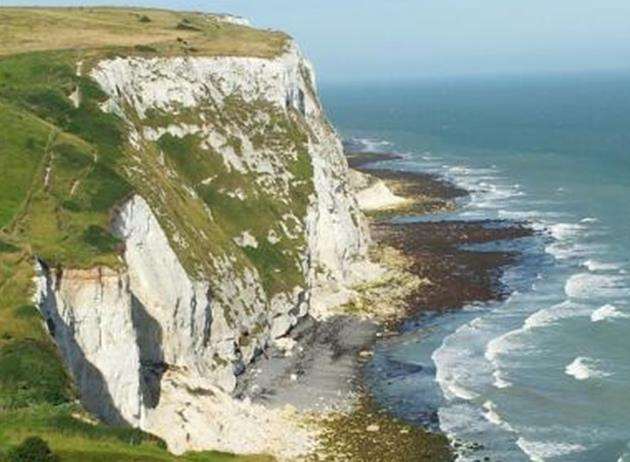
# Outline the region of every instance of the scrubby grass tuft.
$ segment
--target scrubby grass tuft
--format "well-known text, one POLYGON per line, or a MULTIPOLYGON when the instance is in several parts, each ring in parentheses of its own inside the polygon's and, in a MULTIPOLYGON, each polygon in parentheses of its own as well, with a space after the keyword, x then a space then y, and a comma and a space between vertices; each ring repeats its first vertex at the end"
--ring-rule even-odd
POLYGON ((23 339, 8 342, 0 350, 0 407, 9 408, 18 408, 40 403, 60 404, 71 400, 73 396, 69 385, 70 381, 63 367, 55 347, 48 342, 23 339))
POLYGON ((19 445, 11 450, 8 454, 7 460, 10 462, 59 462, 59 457, 51 451, 47 443, 42 439, 38 437, 28 437, 19 445))

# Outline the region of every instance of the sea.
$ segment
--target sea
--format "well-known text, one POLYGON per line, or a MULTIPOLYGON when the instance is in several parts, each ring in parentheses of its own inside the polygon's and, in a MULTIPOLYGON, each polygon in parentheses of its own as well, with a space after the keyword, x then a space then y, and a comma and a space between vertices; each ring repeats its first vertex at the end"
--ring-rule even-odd
POLYGON ((352 145, 362 150, 400 153, 404 158, 382 166, 439 174, 470 191, 471 197, 461 202, 458 212, 431 217, 409 217, 404 220, 495 219, 526 221, 537 231, 536 236, 484 245, 487 249, 520 250, 518 262, 506 270, 501 281, 513 292, 505 301, 471 305, 439 316, 429 314, 406 324, 400 336, 379 343, 366 377, 378 401, 400 417, 416 423, 431 422, 449 436, 460 461, 630 461, 630 73, 424 79, 415 81, 321 84, 322 99, 332 123, 352 145))

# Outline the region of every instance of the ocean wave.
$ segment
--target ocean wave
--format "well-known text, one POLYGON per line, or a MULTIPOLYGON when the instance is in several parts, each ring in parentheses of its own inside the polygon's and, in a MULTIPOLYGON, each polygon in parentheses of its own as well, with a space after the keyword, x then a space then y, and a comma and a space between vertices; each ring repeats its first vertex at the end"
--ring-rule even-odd
POLYGON ((579 221, 582 223, 595 223, 599 222, 599 219, 590 217, 588 217, 581 220, 579 221))
POLYGON ((546 246, 545 251, 558 260, 566 260, 571 258, 584 257, 590 256, 597 246, 583 244, 579 243, 579 238, 583 235, 587 228, 583 224, 573 223, 556 223, 551 225, 547 226, 547 232, 555 241, 546 246))
POLYGON ((500 389, 507 388, 508 388, 514 385, 513 384, 505 379, 502 375, 502 372, 499 370, 495 370, 493 373, 494 383, 493 381, 493 386, 500 389))
POLYGON ((373 138, 350 138, 347 142, 352 148, 354 150, 362 152, 380 152, 388 147, 392 146, 391 142, 385 140, 381 140, 373 138))
POLYGON ((450 166, 444 165, 444 166, 448 171, 448 172, 460 175, 469 175, 475 171, 472 168, 464 166, 457 165, 455 166, 450 166))
POLYGON ((436 161, 441 159, 441 157, 430 154, 432 153, 426 152, 424 152, 421 158, 423 159, 423 160, 431 162, 432 161, 436 161))
POLYGON ((589 244, 577 243, 576 240, 565 240, 561 241, 557 240, 554 243, 550 244, 545 247, 545 252, 553 256, 559 260, 566 260, 576 258, 586 258, 598 252, 602 251, 602 244, 589 244))
POLYGON ((565 260, 575 256, 577 248, 576 246, 568 246, 561 243, 556 242, 545 247, 545 252, 560 260, 565 260))
POLYGON ((522 328, 521 329, 513 330, 497 337, 488 342, 483 356, 490 362, 496 366, 499 356, 515 348, 519 348, 524 345, 520 342, 516 341, 517 336, 522 332, 522 328))
POLYGON ((618 310, 615 306, 608 304, 603 306, 592 312, 591 317, 591 322, 599 322, 604 321, 608 319, 621 318, 630 318, 630 315, 629 315, 618 310))
POLYGON ((582 357, 578 357, 572 362, 566 366, 565 371, 566 374, 573 377, 577 380, 583 381, 592 378, 602 378, 610 375, 611 374, 598 370, 597 367, 600 362, 592 358, 582 357))
POLYGON ((602 262, 592 259, 588 259, 581 264, 590 271, 594 272, 599 271, 609 271, 621 269, 620 268, 619 264, 602 262))
POLYGON ((444 339, 442 346, 433 352, 432 359, 436 365, 436 380, 447 399, 459 398, 468 401, 473 400, 479 396, 477 393, 467 388, 462 384, 468 381, 473 374, 469 367, 461 367, 470 357, 468 349, 455 349, 448 346, 450 336, 444 339))
POLYGON ((468 434, 482 434, 494 427, 481 414, 477 405, 461 401, 459 402, 451 402, 439 408, 438 413, 440 424, 440 429, 445 433, 451 437, 456 437, 468 434))
POLYGON ((544 441, 531 441, 521 437, 517 440, 517 444, 530 458, 532 462, 543 462, 547 459, 571 454, 583 451, 587 448, 580 444, 565 443, 544 441))
MULTIPOLYGON (((546 216, 554 216, 549 213, 544 213, 538 210, 523 211, 521 210, 508 210, 502 209, 497 212, 500 218, 520 220, 526 220, 539 219, 546 216)), ((537 230, 542 230, 546 229, 546 225, 540 223, 540 228, 537 230)), ((535 222, 537 225, 539 224, 535 222)))
POLYGON ((552 325, 563 319, 588 315, 590 311, 586 306, 576 304, 569 300, 565 300, 564 302, 550 307, 542 309, 529 316, 525 321, 523 328, 523 330, 528 330, 552 325))
POLYGON ((551 236, 560 241, 576 238, 577 236, 585 230, 585 228, 583 225, 570 223, 557 223, 549 227, 551 236))
POLYGON ((567 281, 565 285, 565 294, 571 298, 580 299, 604 298, 623 297, 630 294, 630 289, 626 284, 626 278, 616 275, 604 275, 588 273, 579 273, 571 276, 567 281))
POLYGON ((487 360, 497 367, 499 356, 503 355, 515 349, 522 348, 527 344, 518 340, 519 336, 530 330, 550 326, 563 319, 581 316, 588 316, 591 312, 585 305, 581 305, 569 300, 566 300, 561 303, 539 310, 535 312, 526 318, 522 326, 518 328, 505 333, 493 339, 487 343, 484 355, 487 360))
POLYGON ((512 427, 508 423, 504 421, 498 413, 496 407, 494 403, 490 401, 486 401, 483 405, 484 411, 483 415, 487 420, 493 424, 498 426, 508 431, 513 431, 512 427))
POLYGON ((492 199, 499 200, 503 200, 508 199, 514 197, 521 197, 526 195, 526 193, 512 186, 483 183, 479 185, 484 188, 481 192, 492 199))

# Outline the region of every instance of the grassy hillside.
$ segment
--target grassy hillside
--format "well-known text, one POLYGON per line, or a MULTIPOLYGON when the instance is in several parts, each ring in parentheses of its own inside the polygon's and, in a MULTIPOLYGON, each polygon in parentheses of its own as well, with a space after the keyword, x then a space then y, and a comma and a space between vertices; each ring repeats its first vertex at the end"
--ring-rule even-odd
MULTIPOLYGON (((270 128, 276 138, 260 140, 299 154, 290 169, 299 180, 292 192, 297 200, 290 211, 263 195, 246 207, 247 214, 235 212, 240 206, 216 191, 240 179, 226 174, 217 159, 203 158, 187 140, 164 137, 138 154, 130 149, 124 120, 100 110, 104 95, 93 81, 76 73, 77 62, 89 64, 101 58, 120 55, 165 56, 178 55, 274 57, 281 52, 288 38, 283 34, 227 24, 207 15, 136 9, 32 9, 0 8, 0 457, 30 434, 43 437, 63 461, 226 461, 269 460, 263 457, 239 458, 212 453, 175 457, 166 452, 161 441, 135 430, 109 427, 94 422, 79 406, 75 390, 31 300, 34 255, 46 260, 52 267, 121 266, 119 241, 107 231, 113 208, 136 190, 150 201, 152 197, 166 198, 158 215, 171 219, 162 223, 169 233, 178 232, 192 242, 188 255, 179 255, 188 269, 209 271, 193 256, 233 247, 232 238, 247 224, 242 222, 251 212, 263 217, 253 229, 259 238, 266 235, 273 217, 305 210, 310 166, 304 152, 305 136, 293 121, 271 115, 268 126, 249 127, 262 133, 270 128), (222 176, 215 189, 199 184, 200 177, 222 176), (204 203, 216 210, 216 223, 209 223, 204 203), (202 200, 192 202, 185 188, 194 187, 202 200), (79 88, 82 102, 75 106, 69 96, 79 88), (156 160, 158 146, 166 154, 166 167, 156 160), (213 241, 194 237, 205 229, 213 241), (140 166, 142 174, 132 174, 133 166, 140 166), (182 148, 189 157, 183 161, 182 148)), ((238 257, 245 263, 260 268, 268 292, 291 288, 301 276, 294 267, 286 279, 278 268, 293 264, 299 244, 263 245, 238 257)), ((235 101, 233 111, 224 113, 222 123, 247 124, 246 114, 256 109, 235 101)))
POLYGON ((177 54, 183 51, 209 56, 241 56, 274 57, 280 52, 288 37, 284 34, 224 23, 212 16, 193 13, 184 13, 160 10, 100 8, 0 8, 0 56, 36 51, 68 49, 99 49, 115 47, 134 48, 152 47, 163 53, 177 54))

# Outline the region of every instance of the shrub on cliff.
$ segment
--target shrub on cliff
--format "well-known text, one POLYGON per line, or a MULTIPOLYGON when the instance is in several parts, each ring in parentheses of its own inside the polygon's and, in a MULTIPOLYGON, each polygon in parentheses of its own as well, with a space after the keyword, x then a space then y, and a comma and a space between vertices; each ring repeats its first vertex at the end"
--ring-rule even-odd
POLYGON ((34 404, 46 403, 56 405, 66 403, 74 399, 69 377, 59 360, 53 346, 42 341, 26 340, 16 340, 0 345, 0 409, 18 409, 34 404))
POLYGON ((27 437, 20 445, 13 449, 8 454, 8 462, 57 462, 60 460, 58 456, 53 453, 46 442, 42 439, 38 437, 27 437))

